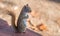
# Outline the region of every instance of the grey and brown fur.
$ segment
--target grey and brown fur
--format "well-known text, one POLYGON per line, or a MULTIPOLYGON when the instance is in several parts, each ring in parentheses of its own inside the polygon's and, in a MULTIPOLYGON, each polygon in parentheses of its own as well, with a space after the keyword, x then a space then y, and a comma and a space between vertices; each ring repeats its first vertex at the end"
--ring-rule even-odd
POLYGON ((26 21, 27 23, 26 19, 28 19, 29 15, 28 17, 28 13, 32 12, 31 11, 31 8, 27 5, 29 4, 25 5, 24 6, 22 9, 17 22, 17 26, 18 32, 25 32, 27 26, 26 25, 26 21))

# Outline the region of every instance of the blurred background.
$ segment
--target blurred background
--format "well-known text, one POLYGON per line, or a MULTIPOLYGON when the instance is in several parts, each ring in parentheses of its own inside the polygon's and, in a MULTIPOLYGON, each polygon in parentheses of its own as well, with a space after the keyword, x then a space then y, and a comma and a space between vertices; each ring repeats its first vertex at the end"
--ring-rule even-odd
MULTIPOLYGON (((23 8, 24 5, 28 4, 31 8, 32 10, 30 14, 29 12, 29 17, 27 21, 27 28, 32 31, 34 31, 34 32, 39 34, 43 36, 60 36, 59 32, 60 34, 60 0, 0 0, 0 8, 2 5, 2 8, 4 9, 0 10, 0 19, 7 21, 8 25, 7 23, 7 26, 11 26, 11 16, 7 14, 9 13, 5 13, 8 12, 4 10, 7 9, 8 10, 13 12, 11 13, 14 13, 16 17, 16 20, 17 20, 22 8, 23 8), (4 3, 3 5, 1 4, 2 2, 3 1, 13 2, 14 4, 14 6, 13 7, 11 6, 9 5, 8 7, 8 3, 6 6, 4 3), (4 5, 7 7, 3 8, 5 6, 4 5), (13 8, 15 7, 16 5, 16 8, 13 8)), ((14 28, 10 27, 12 29, 9 29, 10 31, 14 28)), ((2 24, 3 23, 2 20, 0 24, 2 24)), ((0 25, 1 29, 3 28, 1 27, 0 25)), ((17 35, 12 35, 15 36, 17 35)), ((10 36, 12 36, 11 34, 10 36)), ((38 34, 37 36, 39 36, 38 34)), ((12 3, 11 2, 11 4, 12 4, 12 3)), ((18 21, 16 21, 16 22, 17 22, 18 21)), ((4 24, 5 24, 6 23, 4 23, 4 24)), ((12 30, 12 32, 13 32, 13 31, 12 30)), ((19 35, 18 34, 18 36, 19 36, 19 35)), ((33 35, 32 34, 32 36, 33 36, 33 35)))

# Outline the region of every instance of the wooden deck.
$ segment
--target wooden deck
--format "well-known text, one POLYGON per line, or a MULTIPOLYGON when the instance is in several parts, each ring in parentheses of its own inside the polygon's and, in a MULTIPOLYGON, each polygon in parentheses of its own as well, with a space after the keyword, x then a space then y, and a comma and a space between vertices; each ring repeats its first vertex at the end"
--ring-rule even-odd
POLYGON ((28 29, 27 28, 26 33, 15 33, 12 27, 10 26, 8 26, 8 24, 5 20, 1 19, 0 20, 0 36, 43 36, 41 35, 36 33, 28 29))

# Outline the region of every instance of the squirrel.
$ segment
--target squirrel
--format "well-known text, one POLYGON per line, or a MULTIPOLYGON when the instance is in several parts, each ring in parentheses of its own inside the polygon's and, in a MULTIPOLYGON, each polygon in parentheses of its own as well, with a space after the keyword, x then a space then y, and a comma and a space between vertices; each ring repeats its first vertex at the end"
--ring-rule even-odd
POLYGON ((24 5, 18 18, 17 22, 17 26, 18 32, 25 32, 27 25, 26 26, 27 22, 26 24, 28 18, 29 18, 28 12, 29 13, 31 13, 31 9, 28 5, 27 3, 26 5, 24 5))

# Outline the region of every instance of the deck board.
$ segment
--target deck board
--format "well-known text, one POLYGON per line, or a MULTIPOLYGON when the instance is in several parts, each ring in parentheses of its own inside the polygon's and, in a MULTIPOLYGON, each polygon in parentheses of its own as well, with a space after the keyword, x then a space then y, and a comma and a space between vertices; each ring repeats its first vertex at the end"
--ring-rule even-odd
POLYGON ((41 35, 36 33, 28 29, 27 28, 26 33, 15 33, 12 27, 10 26, 8 26, 8 24, 5 20, 1 19, 0 20, 0 36, 43 36, 41 35))

